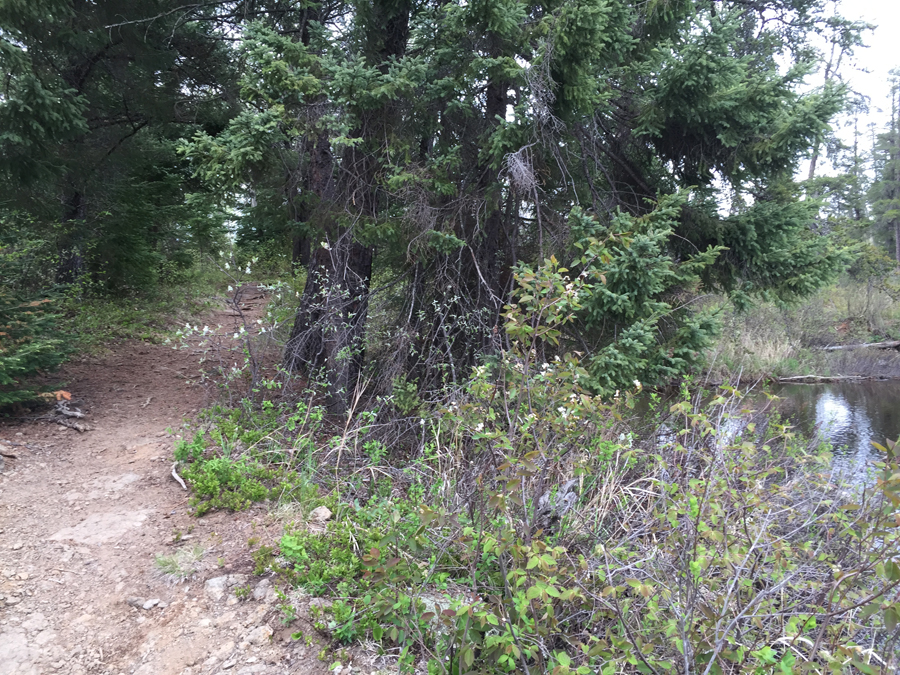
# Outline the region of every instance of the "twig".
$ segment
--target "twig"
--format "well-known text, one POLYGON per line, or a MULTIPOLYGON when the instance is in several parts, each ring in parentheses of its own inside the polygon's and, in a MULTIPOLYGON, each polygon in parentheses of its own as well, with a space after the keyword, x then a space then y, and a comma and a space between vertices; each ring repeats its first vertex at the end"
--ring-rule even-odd
POLYGON ((61 402, 56 405, 55 411, 58 413, 67 417, 79 418, 84 418, 86 415, 77 409, 71 409, 63 402, 61 402))
POLYGON ((824 376, 808 375, 800 375, 795 376, 776 378, 776 381, 782 383, 824 383, 844 381, 862 381, 879 379, 883 378, 852 375, 824 376))
POLYGON ((834 351, 853 350, 869 348, 884 349, 900 349, 900 341, 885 341, 883 342, 867 343, 844 345, 834 345, 816 348, 813 350, 822 351, 834 351))
POLYGON ((184 490, 188 489, 183 479, 177 473, 176 469, 178 462, 174 462, 171 469, 171 474, 174 479, 179 483, 184 490))

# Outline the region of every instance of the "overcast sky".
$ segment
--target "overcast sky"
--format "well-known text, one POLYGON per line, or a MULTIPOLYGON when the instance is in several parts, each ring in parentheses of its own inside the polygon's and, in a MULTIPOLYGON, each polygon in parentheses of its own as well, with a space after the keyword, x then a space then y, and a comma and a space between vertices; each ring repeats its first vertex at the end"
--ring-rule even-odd
POLYGON ((870 72, 857 72, 849 69, 845 72, 845 76, 853 88, 870 97, 871 101, 872 117, 880 125, 886 122, 889 114, 889 91, 888 78, 890 69, 900 68, 900 0, 842 0, 840 11, 848 19, 861 19, 878 26, 873 33, 868 33, 865 39, 869 47, 864 49, 859 49, 856 57, 857 65, 870 72))

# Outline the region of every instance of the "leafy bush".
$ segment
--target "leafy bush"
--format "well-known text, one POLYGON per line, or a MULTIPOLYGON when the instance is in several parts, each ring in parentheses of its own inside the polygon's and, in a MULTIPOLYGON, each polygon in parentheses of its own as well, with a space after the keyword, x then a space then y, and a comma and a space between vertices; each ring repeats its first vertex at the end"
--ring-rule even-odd
POLYGON ((283 536, 280 545, 282 555, 293 564, 296 581, 313 595, 335 594, 340 597, 358 595, 361 590, 360 580, 364 571, 360 558, 355 552, 355 546, 374 545, 373 538, 377 542, 377 535, 363 534, 362 541, 357 536, 361 534, 350 520, 332 524, 326 533, 318 534, 305 531, 295 531, 283 536))
MULTIPOLYGON (((581 309, 580 279, 571 280, 553 259, 520 279, 520 294, 505 313, 510 346, 485 360, 432 411, 424 400, 403 408, 417 413, 407 448, 382 440, 378 415, 370 410, 348 416, 338 432, 325 439, 326 421, 310 422, 309 406, 290 432, 270 424, 296 415, 287 405, 260 404, 222 422, 214 438, 234 452, 251 427, 267 430, 248 455, 276 463, 270 480, 283 481, 299 464, 293 450, 299 447, 321 486, 333 479, 326 501, 335 514, 322 533, 291 525, 281 540, 281 561, 265 556, 264 562, 310 592, 339 598, 315 622, 339 642, 372 638, 385 651, 399 655, 401 670, 427 669, 429 673, 605 673, 843 672, 892 673, 900 632, 900 519, 900 464, 889 445, 878 483, 859 491, 831 482, 828 449, 806 445, 773 415, 762 425, 742 405, 739 391, 725 387, 701 408, 685 386, 683 398, 663 410, 659 428, 643 442, 623 420, 642 384, 600 398, 591 389, 596 379, 577 352, 541 358, 564 339, 563 329, 581 309)), ((219 458, 220 465, 247 475, 258 465, 242 459, 219 458)))
POLYGON ((895 560, 900 553, 900 463, 888 450, 878 483, 857 494, 829 481, 826 454, 807 448, 776 420, 758 429, 741 409, 739 392, 726 388, 701 411, 687 398, 671 407, 666 424, 670 432, 658 445, 631 448, 626 434, 614 452, 609 440, 591 444, 624 403, 605 405, 578 385, 585 377, 575 354, 536 368, 533 361, 545 339, 553 342, 570 313, 566 301, 537 275, 533 297, 508 313, 508 331, 518 342, 491 367, 477 369, 468 386, 447 409, 434 433, 453 463, 440 467, 441 497, 419 508, 412 533, 394 532, 362 555, 370 585, 356 606, 359 628, 377 621, 371 635, 388 649, 399 649, 403 668, 425 665, 434 673, 493 672, 611 673, 628 672, 843 672, 850 667, 869 673, 890 672, 900 634, 900 569, 895 560), (450 574, 447 590, 438 589, 438 572, 450 574))
POLYGON ((195 507, 197 515, 203 515, 211 510, 222 508, 236 511, 248 508, 251 504, 268 498, 271 492, 265 483, 274 479, 274 471, 246 459, 233 460, 226 457, 215 457, 211 459, 198 461, 192 464, 185 470, 184 477, 191 483, 194 493, 191 499, 191 505, 195 507))
POLYGON ((199 516, 215 509, 242 510, 254 503, 270 498, 307 500, 316 494, 317 488, 298 468, 308 468, 311 437, 319 428, 322 416, 320 410, 302 403, 292 406, 276 406, 266 400, 258 409, 245 399, 239 408, 229 410, 221 406, 215 406, 205 411, 200 418, 210 426, 207 431, 197 430, 189 440, 179 438, 174 447, 174 458, 184 466, 182 475, 190 484, 193 491, 191 502, 199 516), (283 434, 296 434, 292 441, 283 434))

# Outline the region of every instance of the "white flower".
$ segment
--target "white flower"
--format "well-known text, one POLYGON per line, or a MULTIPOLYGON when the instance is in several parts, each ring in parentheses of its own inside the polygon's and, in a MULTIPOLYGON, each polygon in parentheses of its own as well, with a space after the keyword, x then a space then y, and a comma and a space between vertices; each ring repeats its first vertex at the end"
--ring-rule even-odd
POLYGON ((228 262, 226 262, 225 261, 224 266, 226 270, 230 269, 230 266, 228 262))
POLYGON ((251 274, 251 269, 250 265, 247 265, 245 272, 247 275, 251 274))
POLYGON ((320 243, 320 246, 326 250, 330 250, 330 246, 328 242, 326 241, 324 241, 320 243))
POLYGON ((634 380, 633 381, 635 386, 640 392, 642 389, 642 385, 640 381, 636 379, 634 380))
POLYGON ((231 285, 229 285, 227 290, 229 291, 227 292, 233 292, 234 289, 233 288, 231 285))
POLYGON ((239 337, 239 335, 236 331, 233 336, 233 339, 238 339, 239 337))

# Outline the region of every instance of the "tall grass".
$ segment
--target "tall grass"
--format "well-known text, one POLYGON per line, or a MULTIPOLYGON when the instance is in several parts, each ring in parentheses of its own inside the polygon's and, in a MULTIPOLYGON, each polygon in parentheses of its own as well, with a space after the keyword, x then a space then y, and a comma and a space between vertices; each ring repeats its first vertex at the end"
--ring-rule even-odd
POLYGON ((719 340, 707 357, 706 381, 753 381, 767 376, 778 377, 812 374, 828 376, 847 375, 878 376, 895 376, 900 373, 900 360, 891 352, 833 352, 823 351, 821 347, 900 339, 900 302, 871 282, 861 282, 845 278, 838 283, 795 305, 781 306, 766 302, 761 302, 747 310, 738 313, 727 301, 722 301, 723 330, 719 340))

